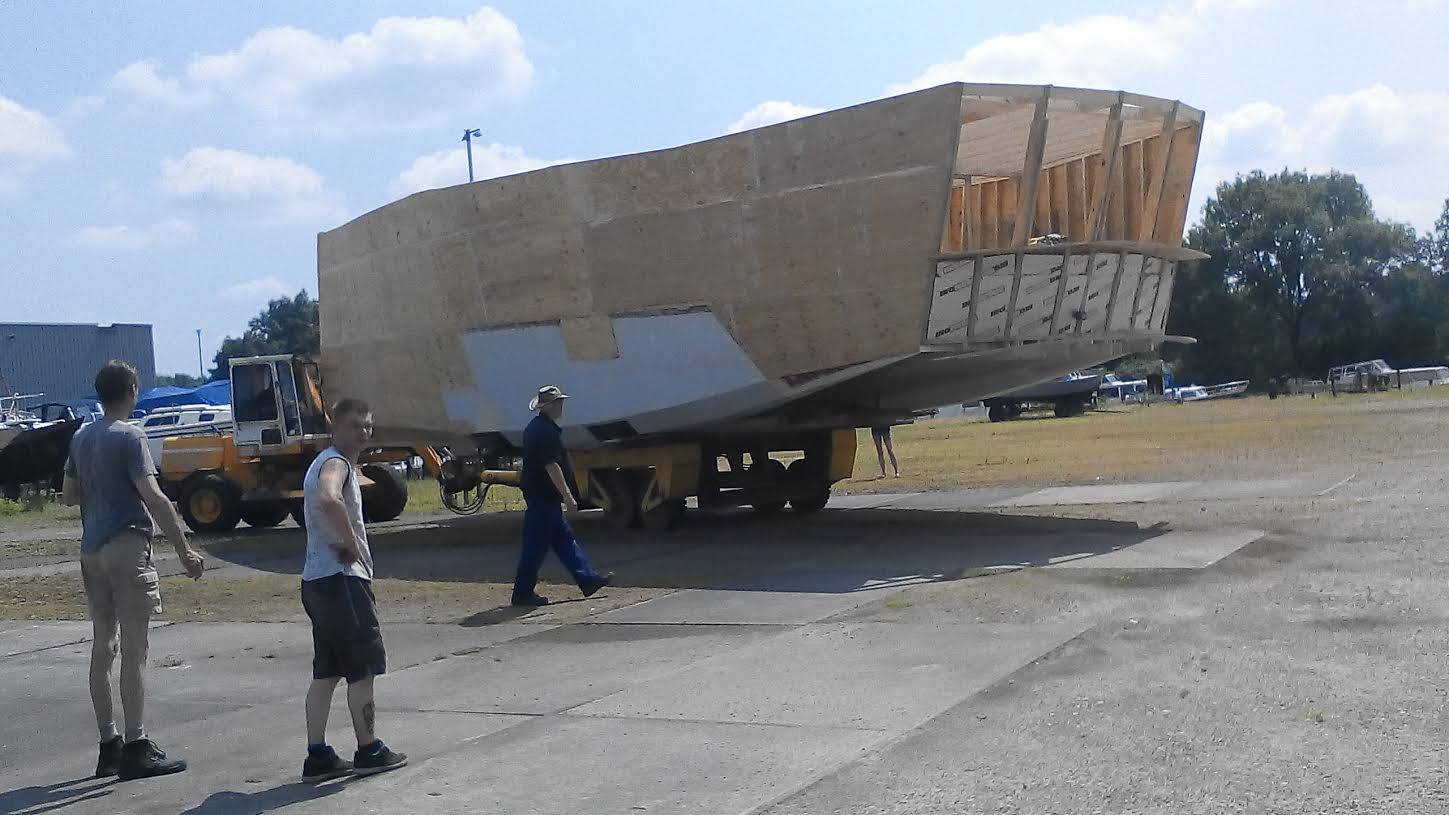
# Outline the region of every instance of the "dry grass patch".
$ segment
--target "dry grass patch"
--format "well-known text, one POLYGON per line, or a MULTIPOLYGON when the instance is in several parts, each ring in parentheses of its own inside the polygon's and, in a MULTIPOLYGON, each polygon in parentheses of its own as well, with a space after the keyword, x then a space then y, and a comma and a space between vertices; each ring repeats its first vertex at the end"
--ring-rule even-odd
POLYGON ((1405 454, 1441 452, 1449 445, 1449 431, 1442 414, 1449 406, 1449 388, 1367 395, 1269 400, 1261 397, 1180 405, 1114 406, 1072 419, 1032 418, 1000 423, 956 419, 926 421, 897 429, 893 436, 904 477, 879 479, 876 453, 868 432, 860 433, 855 478, 838 486, 839 492, 910 491, 976 486, 1037 485, 1205 476, 1230 477, 1336 466, 1351 468, 1363 462, 1405 454))

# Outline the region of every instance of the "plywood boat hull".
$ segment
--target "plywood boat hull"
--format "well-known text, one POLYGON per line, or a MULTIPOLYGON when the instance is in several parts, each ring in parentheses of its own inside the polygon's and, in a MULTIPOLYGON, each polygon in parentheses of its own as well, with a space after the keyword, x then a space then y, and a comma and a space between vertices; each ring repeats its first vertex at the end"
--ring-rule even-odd
POLYGON ((1176 264, 1194 257, 1179 241, 1202 115, 1176 103, 1108 92, 952 84, 669 150, 587 162, 415 194, 318 237, 324 376, 330 394, 361 396, 373 403, 379 439, 396 443, 456 442, 491 437, 517 443, 535 388, 551 382, 576 395, 565 418, 568 441, 579 447, 624 439, 753 431, 759 427, 844 426, 943 404, 981 399, 1161 343, 1176 264), (1050 231, 1066 236, 1064 244, 1027 246, 1027 237, 1050 231))

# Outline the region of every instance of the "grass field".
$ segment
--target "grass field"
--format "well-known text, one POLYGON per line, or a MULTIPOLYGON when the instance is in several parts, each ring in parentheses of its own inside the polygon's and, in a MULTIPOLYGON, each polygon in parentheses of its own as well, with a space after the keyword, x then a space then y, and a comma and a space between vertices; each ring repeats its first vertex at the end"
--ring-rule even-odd
POLYGON ((1442 419, 1449 408, 1449 387, 1340 397, 1247 398, 1183 404, 1111 405, 1077 418, 1062 419, 1032 416, 1004 423, 956 419, 930 420, 895 429, 893 436, 903 478, 880 479, 875 449, 868 432, 859 433, 855 478, 837 486, 837 492, 912 491, 955 487, 1109 482, 1178 477, 1218 477, 1316 467, 1345 466, 1390 455, 1445 451, 1449 446, 1449 424, 1442 419))

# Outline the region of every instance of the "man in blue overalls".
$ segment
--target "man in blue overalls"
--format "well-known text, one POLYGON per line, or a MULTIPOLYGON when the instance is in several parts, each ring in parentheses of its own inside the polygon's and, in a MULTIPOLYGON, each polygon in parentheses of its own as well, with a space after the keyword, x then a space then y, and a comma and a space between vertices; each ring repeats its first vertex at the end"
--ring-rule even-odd
POLYGON ((598 574, 585 556, 564 515, 565 507, 570 513, 578 510, 571 465, 558 422, 563 413, 565 394, 556 386, 544 386, 530 403, 530 409, 539 413, 525 428, 521 486, 526 505, 522 548, 512 594, 512 605, 526 607, 546 605, 549 601, 535 591, 540 566, 550 547, 574 577, 585 597, 589 597, 610 583, 613 573, 598 574))

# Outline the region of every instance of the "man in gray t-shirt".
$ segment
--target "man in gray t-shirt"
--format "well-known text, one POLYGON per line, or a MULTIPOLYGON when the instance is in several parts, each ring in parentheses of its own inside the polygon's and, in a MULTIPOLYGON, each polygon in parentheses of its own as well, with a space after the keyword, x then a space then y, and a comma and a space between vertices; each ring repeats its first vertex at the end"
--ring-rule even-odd
POLYGON ((205 569, 202 558, 189 545, 173 505, 160 490, 143 431, 124 422, 135 406, 140 386, 134 367, 113 359, 96 375, 95 384, 105 415, 74 435, 65 469, 63 502, 82 507, 81 574, 94 631, 90 670, 90 689, 101 739, 96 777, 118 775, 125 780, 185 771, 185 761, 170 758, 147 738, 142 721, 144 710, 144 667, 148 651, 150 615, 161 611, 159 577, 150 552, 155 522, 159 522, 187 575, 198 580, 205 569), (116 730, 109 676, 118 649, 121 657, 120 690, 126 728, 124 740, 116 730))
POLYGON ((155 474, 156 470, 143 430, 126 422, 102 416, 76 433, 72 440, 65 475, 84 484, 85 498, 81 507, 83 529, 81 552, 95 552, 122 531, 130 531, 150 539, 153 534, 153 520, 133 482, 155 474))

